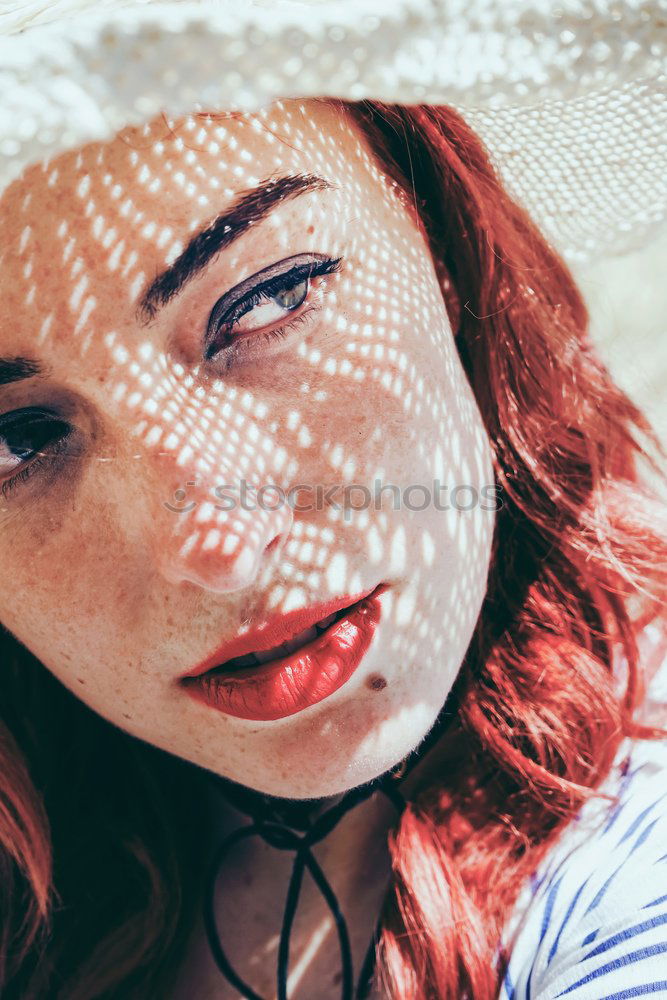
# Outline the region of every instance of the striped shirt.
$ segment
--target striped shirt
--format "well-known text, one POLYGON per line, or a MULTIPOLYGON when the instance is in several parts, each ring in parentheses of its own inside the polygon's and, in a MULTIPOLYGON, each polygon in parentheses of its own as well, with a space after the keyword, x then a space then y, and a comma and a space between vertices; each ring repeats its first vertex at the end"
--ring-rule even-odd
MULTIPOLYGON (((585 803, 525 885, 504 931, 502 945, 511 958, 498 1000, 628 1000, 635 997, 667 997, 667 741, 624 740, 601 790, 619 796, 617 804, 597 798, 585 803)), ((650 683, 641 720, 667 727, 667 661, 650 683)))

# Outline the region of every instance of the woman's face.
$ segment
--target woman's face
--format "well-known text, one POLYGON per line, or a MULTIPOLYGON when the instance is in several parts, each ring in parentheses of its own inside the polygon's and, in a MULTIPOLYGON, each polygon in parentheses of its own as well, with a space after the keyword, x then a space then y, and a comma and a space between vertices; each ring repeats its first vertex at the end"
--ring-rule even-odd
POLYGON ((471 637, 485 590, 495 507, 490 449, 475 401, 461 367, 434 263, 409 197, 385 174, 359 128, 334 104, 291 101, 251 114, 154 122, 30 169, 1 200, 3 322, 0 326, 0 404, 0 620, 56 677, 96 712, 133 735, 259 791, 296 798, 336 794, 390 769, 423 739, 444 703, 471 637), (184 674, 257 650, 269 662, 197 684, 183 684, 184 674), (292 651, 272 649, 334 611, 371 595, 325 632, 308 632, 292 651))

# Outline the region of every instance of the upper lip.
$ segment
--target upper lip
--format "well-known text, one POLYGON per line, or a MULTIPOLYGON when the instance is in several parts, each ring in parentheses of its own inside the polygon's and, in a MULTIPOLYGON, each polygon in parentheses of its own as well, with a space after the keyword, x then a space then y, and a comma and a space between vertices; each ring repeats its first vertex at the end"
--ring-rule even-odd
POLYGON ((333 599, 325 603, 294 611, 267 619, 252 630, 221 645, 203 660, 182 676, 182 678, 198 676, 236 657, 273 648, 293 638, 326 617, 358 602, 373 592, 374 588, 355 595, 349 595, 333 599))

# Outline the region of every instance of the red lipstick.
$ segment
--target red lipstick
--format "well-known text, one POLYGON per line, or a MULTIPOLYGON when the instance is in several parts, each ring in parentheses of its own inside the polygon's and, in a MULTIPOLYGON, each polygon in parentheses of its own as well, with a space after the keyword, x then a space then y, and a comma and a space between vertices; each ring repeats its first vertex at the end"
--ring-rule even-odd
POLYGON ((349 679, 361 662, 370 645, 381 616, 380 595, 388 586, 380 583, 371 593, 343 598, 269 620, 260 627, 222 646, 182 678, 180 682, 193 697, 229 715, 255 721, 273 721, 299 712, 331 695, 349 679), (250 654, 261 654, 312 630, 315 635, 298 648, 287 652, 276 649, 276 657, 246 665, 250 654), (321 631, 312 628, 324 619, 321 631))

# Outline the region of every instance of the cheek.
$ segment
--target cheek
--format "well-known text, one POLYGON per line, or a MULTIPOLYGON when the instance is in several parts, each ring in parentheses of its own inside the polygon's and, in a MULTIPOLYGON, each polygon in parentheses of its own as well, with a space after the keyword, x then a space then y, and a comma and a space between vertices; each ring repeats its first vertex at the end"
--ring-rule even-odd
POLYGON ((95 672, 98 680, 104 676, 104 658, 121 659, 137 608, 137 594, 128 592, 124 574, 119 572, 119 566, 128 565, 114 529, 99 516, 99 508, 89 503, 72 506, 54 501, 41 503, 39 513, 34 509, 23 519, 25 526, 20 532, 12 532, 11 544, 7 543, 8 532, 4 531, 0 556, 5 573, 13 582, 11 594, 3 594, 0 619, 28 649, 74 691, 81 678, 89 685, 95 672))
POLYGON ((327 356, 322 359, 323 369, 313 375, 304 364, 300 374, 311 390, 302 398, 307 427, 316 431, 309 436, 310 449, 296 449, 296 453, 313 464, 319 461, 345 480, 376 474, 421 482, 432 474, 469 483, 474 477, 473 456, 485 437, 475 402, 458 356, 444 302, 428 259, 422 259, 422 284, 413 298, 407 297, 392 321, 369 322, 354 335, 329 334, 327 356))

